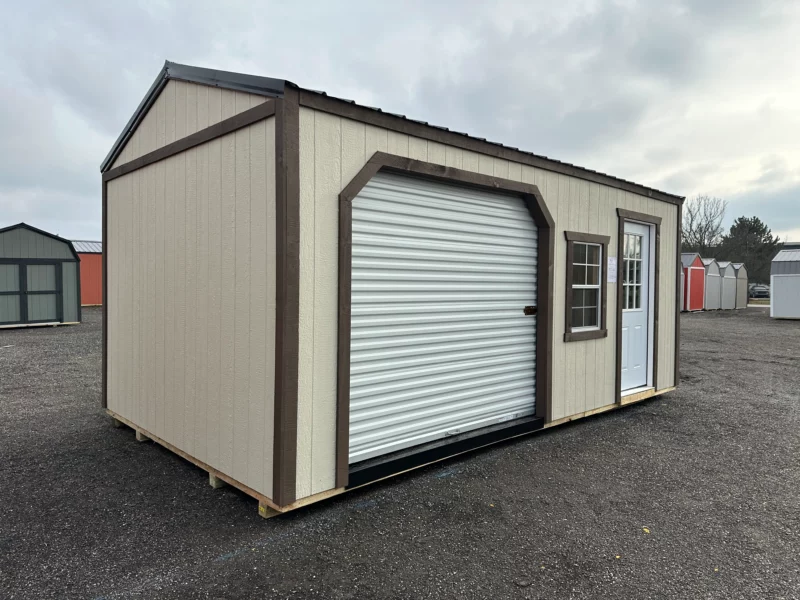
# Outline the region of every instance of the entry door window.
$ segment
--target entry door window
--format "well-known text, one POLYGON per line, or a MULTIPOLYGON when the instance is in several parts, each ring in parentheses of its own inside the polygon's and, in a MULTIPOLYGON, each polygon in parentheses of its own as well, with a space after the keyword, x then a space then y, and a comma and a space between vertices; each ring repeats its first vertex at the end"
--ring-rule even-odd
POLYGON ((27 302, 28 322, 49 322, 58 320, 58 286, 56 264, 38 264, 36 265, 27 265, 27 302))
POLYGON ((624 237, 624 258, 623 297, 624 299, 623 310, 642 310, 643 260, 643 235, 626 233, 624 237))

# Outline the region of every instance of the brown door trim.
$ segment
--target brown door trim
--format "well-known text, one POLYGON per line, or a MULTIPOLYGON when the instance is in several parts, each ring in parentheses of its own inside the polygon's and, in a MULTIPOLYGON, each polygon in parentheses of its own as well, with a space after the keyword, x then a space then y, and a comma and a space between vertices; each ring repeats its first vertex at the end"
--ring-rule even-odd
POLYGON ((352 233, 352 201, 376 173, 381 170, 414 175, 449 183, 456 183, 486 190, 515 193, 523 198, 538 229, 538 305, 536 353, 537 367, 537 417, 552 421, 552 366, 554 247, 555 249, 554 221, 537 186, 410 159, 377 151, 361 170, 339 194, 339 282, 336 464, 336 488, 347 487, 349 475, 349 412, 350 378, 351 304, 352 233))
POLYGON ((654 264, 655 263, 653 291, 654 295, 653 334, 653 388, 658 391, 658 336, 659 308, 660 301, 659 294, 660 266, 660 230, 662 218, 617 207, 618 219, 618 244, 617 305, 616 350, 616 374, 615 378, 616 402, 620 404, 622 400, 621 379, 622 345, 622 317, 623 277, 622 273, 623 257, 624 222, 638 222, 653 225, 655 229, 655 238, 652 244, 655 250, 654 264))

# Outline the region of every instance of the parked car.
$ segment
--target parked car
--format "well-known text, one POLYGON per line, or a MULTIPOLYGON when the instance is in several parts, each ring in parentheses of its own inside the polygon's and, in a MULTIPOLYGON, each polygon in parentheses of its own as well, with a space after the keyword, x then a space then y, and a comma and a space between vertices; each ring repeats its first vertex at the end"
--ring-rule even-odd
POLYGON ((762 284, 751 284, 749 287, 749 298, 770 298, 770 287, 766 285, 762 284))

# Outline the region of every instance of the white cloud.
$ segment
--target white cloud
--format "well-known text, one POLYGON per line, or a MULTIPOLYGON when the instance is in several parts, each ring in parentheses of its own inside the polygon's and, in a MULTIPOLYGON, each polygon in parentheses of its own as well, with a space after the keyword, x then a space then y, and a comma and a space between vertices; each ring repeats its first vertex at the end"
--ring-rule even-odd
POLYGON ((683 195, 707 193, 731 199, 730 220, 743 211, 761 216, 775 230, 800 235, 800 147, 795 141, 800 125, 800 65, 795 59, 800 23, 799 3, 709 0, 675 2, 574 0, 472 2, 408 0, 402 3, 352 2, 345 8, 331 2, 273 3, 153 0, 136 4, 89 1, 80 4, 33 0, 7 9, 0 34, 0 132, 0 226, 21 219, 71 237, 100 237, 99 164, 165 60, 288 78, 300 84, 595 169, 683 195))

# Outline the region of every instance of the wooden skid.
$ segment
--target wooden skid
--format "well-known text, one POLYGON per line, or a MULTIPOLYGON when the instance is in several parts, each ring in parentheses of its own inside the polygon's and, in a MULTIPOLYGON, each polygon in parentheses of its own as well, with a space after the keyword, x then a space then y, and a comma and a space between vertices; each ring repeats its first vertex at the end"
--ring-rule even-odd
MULTIPOLYGON (((257 500, 260 507, 262 506, 278 514, 297 507, 292 506, 281 508, 274 504, 270 499, 203 462, 182 451, 176 447, 147 431, 142 429, 123 417, 107 408, 106 413, 116 422, 122 423, 135 430, 137 442, 141 438, 148 439, 162 446, 209 473, 209 481, 214 488, 219 487, 223 484, 229 484, 257 500), (217 482, 217 486, 212 481, 217 482)), ((259 514, 262 514, 261 508, 259 508, 259 514)))

